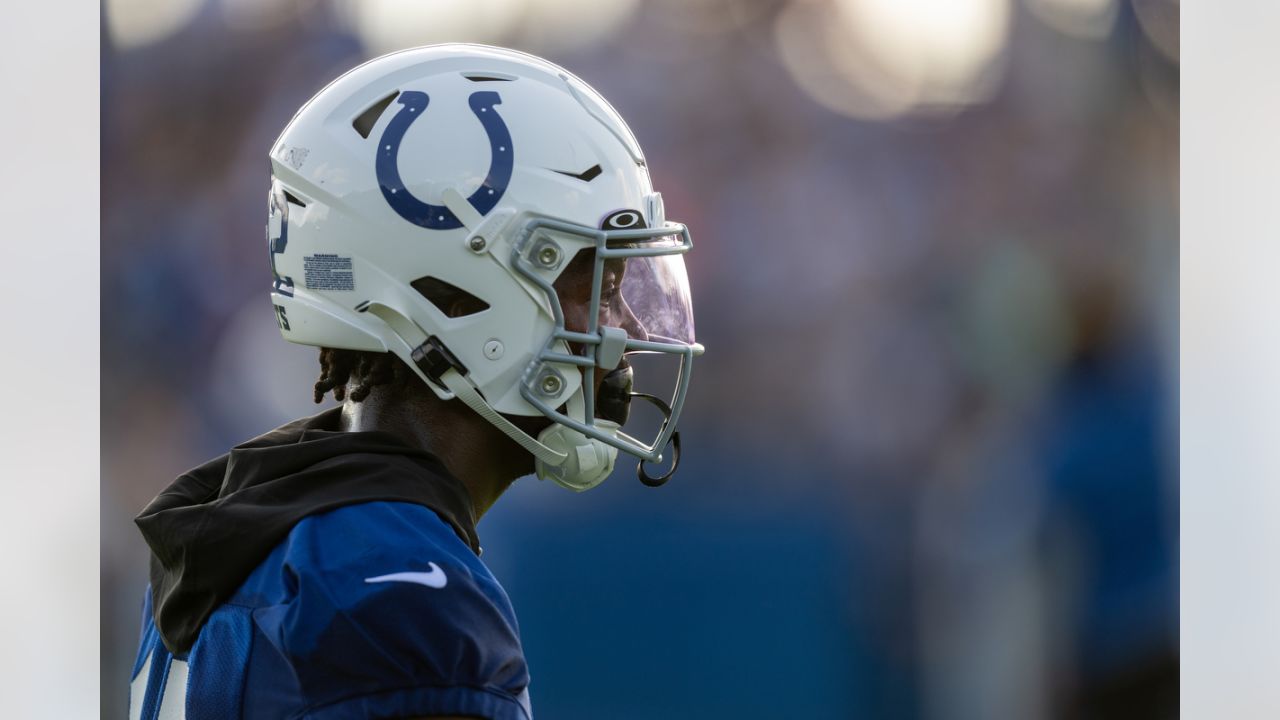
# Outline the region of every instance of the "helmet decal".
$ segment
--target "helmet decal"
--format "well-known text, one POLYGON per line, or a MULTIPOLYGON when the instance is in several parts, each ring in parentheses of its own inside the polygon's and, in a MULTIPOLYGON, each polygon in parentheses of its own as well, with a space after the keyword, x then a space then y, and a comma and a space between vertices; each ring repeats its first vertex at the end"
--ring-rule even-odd
POLYGON ((272 191, 269 202, 270 217, 267 228, 267 236, 269 255, 273 279, 272 287, 273 291, 287 297, 292 297, 294 293, 294 282, 291 276, 283 276, 278 273, 276 262, 276 256, 285 252, 288 242, 288 204, 281 192, 272 191), (272 235, 271 220, 278 216, 280 224, 278 235, 272 235))
MULTIPOLYGON (((403 218, 418 226, 435 230, 448 230, 462 227, 461 221, 445 206, 426 203, 413 196, 403 183, 398 168, 398 157, 402 140, 409 127, 426 110, 430 97, 421 91, 404 91, 397 100, 403 107, 392 119, 380 139, 375 168, 381 191, 388 204, 403 218)), ((484 128, 490 144, 491 159, 487 176, 481 185, 467 200, 483 216, 493 209, 506 191, 512 174, 514 154, 509 130, 493 106, 502 103, 499 94, 493 91, 478 91, 469 96, 469 106, 484 128)))
POLYGON ((605 217, 601 224, 601 228, 605 230, 638 229, 647 227, 644 217, 639 211, 631 209, 623 209, 612 212, 605 217))

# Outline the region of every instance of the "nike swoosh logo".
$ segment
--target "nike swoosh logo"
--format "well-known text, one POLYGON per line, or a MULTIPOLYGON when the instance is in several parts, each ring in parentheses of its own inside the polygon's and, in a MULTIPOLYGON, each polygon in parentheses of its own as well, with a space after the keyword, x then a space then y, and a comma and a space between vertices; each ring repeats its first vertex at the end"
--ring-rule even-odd
POLYGON ((374 577, 366 578, 364 583, 395 582, 405 582, 419 584, 438 589, 446 586, 447 578, 443 570, 433 562, 429 562, 430 572, 413 572, 409 571, 393 573, 374 577))

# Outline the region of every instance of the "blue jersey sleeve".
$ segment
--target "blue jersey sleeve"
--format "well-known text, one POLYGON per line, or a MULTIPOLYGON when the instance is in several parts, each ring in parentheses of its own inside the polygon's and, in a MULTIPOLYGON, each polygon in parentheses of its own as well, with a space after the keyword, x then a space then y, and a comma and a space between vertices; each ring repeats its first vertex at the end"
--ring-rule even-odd
POLYGON ((287 602, 257 609, 252 614, 257 629, 291 671, 308 706, 304 717, 321 719, 461 715, 529 720, 528 675, 512 606, 496 579, 446 523, 426 507, 403 503, 375 502, 346 507, 302 520, 287 539, 281 569, 291 597, 287 602))

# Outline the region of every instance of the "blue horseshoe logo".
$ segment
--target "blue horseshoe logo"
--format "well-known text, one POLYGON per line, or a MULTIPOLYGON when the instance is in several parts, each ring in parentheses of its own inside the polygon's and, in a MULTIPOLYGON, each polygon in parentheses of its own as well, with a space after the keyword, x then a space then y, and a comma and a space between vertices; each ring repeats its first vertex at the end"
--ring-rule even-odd
MULTIPOLYGON (((405 187, 398 169, 398 156, 405 133, 415 120, 423 114, 429 102, 429 95, 419 91, 404 91, 397 100, 403 107, 392 119, 381 137, 376 162, 376 172, 382 194, 387 202, 401 217, 418 226, 435 230, 448 230, 462 227, 461 221, 445 206, 426 203, 413 196, 405 187)), ((493 107, 501 103, 499 93, 492 91, 480 91, 471 94, 468 101, 472 111, 485 129, 490 144, 491 160, 487 176, 482 184, 467 200, 483 216, 495 207, 507 189, 513 169, 513 149, 510 134, 504 122, 493 107)))

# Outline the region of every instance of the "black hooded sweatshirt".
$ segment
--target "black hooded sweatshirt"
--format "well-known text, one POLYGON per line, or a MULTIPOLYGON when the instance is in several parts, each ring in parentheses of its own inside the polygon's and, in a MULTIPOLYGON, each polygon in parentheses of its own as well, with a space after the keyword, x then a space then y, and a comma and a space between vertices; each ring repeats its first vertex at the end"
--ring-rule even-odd
POLYGON ((423 505, 435 511, 474 552, 480 553, 474 511, 467 491, 434 455, 410 447, 395 436, 382 432, 344 432, 339 429, 340 407, 291 423, 237 446, 227 453, 180 476, 151 502, 135 520, 152 552, 150 575, 154 620, 166 647, 175 654, 189 651, 210 613, 224 603, 302 518, 348 505, 374 501, 400 501, 423 505))

